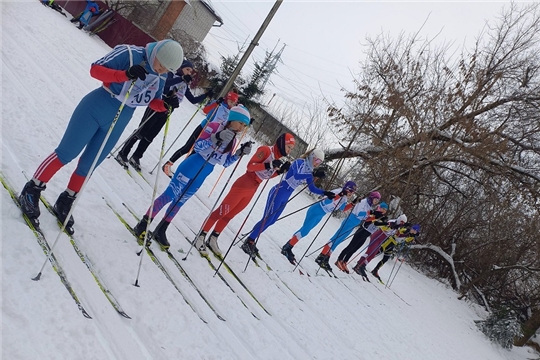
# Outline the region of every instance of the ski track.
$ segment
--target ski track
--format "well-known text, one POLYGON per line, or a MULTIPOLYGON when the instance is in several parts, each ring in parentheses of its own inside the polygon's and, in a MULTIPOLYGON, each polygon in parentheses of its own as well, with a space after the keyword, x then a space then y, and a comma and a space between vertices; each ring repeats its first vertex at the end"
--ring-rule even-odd
MULTIPOLYGON (((428 324, 418 310, 439 312, 439 321, 456 323, 454 312, 444 310, 443 285, 432 281, 424 283, 406 266, 402 266, 396 283, 389 289, 378 283, 367 284, 354 274, 337 273, 338 280, 323 274, 315 276, 318 267, 311 258, 303 260, 302 266, 312 277, 291 272, 291 266, 280 253, 280 248, 304 219, 305 211, 283 220, 265 231, 259 244, 263 257, 272 270, 250 264, 244 273, 247 257, 239 247, 232 248, 226 262, 271 315, 267 314, 231 274, 222 267, 220 273, 235 291, 229 289, 194 249, 185 263, 177 250, 190 247, 184 236, 192 237, 192 229, 198 230, 220 194, 231 170, 227 169, 213 193, 207 196, 223 168, 217 166, 198 192, 180 211, 168 233, 172 245, 171 251, 199 289, 225 321, 220 321, 166 255, 153 244, 153 250, 175 282, 208 324, 203 323, 147 255, 143 254, 139 287, 133 286, 140 260, 135 254, 140 248, 133 237, 103 203, 103 196, 134 226, 135 220, 120 204, 125 203, 141 217, 151 203, 154 178, 146 174, 158 161, 161 140, 158 136, 141 161, 147 183, 131 168, 132 178, 112 159, 105 160, 95 172, 74 212, 77 245, 90 260, 96 272, 131 319, 121 318, 102 293, 91 274, 75 252, 65 234, 61 233, 54 253, 82 304, 93 319, 85 319, 47 261, 40 282, 30 281, 45 260, 44 253, 7 192, 2 190, 2 221, 16 226, 3 226, 2 269, 4 278, 2 305, 3 322, 12 326, 3 335, 3 353, 14 359, 63 358, 106 359, 162 359, 175 358, 198 359, 302 359, 369 358, 430 360, 435 358, 518 359, 488 343, 483 347, 477 345, 486 341, 470 321, 477 316, 473 310, 459 312, 460 330, 469 329, 458 345, 441 324, 428 324), (438 338, 437 344, 424 345, 417 337, 428 336, 431 342, 438 338), (407 287, 417 287, 419 294, 416 298, 407 287), (390 334, 400 336, 396 342, 390 334)), ((101 84, 88 74, 91 63, 111 50, 97 37, 90 38, 60 14, 36 2, 10 2, 2 4, 2 90, 3 94, 2 127, 5 135, 1 137, 2 172, 18 192, 26 181, 21 171, 30 172, 55 148, 62 137, 73 110, 82 97, 101 84)), ((65 187, 76 164, 75 160, 57 173, 43 194, 51 204, 65 187)), ((55 218, 42 206, 41 226, 51 247, 60 230, 55 218)), ((178 133, 192 114, 195 106, 181 105, 171 117, 170 134, 178 133)), ((222 250, 228 248, 252 203, 233 220, 219 239, 222 250)), ((260 219, 271 183, 242 230, 247 232, 260 219)), ((145 109, 137 109, 115 148, 125 140, 138 125, 145 109)), ((168 156, 186 140, 203 116, 199 112, 168 156)), ((329 238, 340 221, 332 219, 313 246, 329 238)), ((170 180, 156 167, 158 196, 170 180)), ((314 238, 317 228, 294 248, 299 256, 314 238)), ((227 193, 235 179, 244 173, 248 157, 244 158, 223 194, 227 193)), ((388 263, 383 269, 386 276, 391 270, 388 263)), ((217 267, 218 261, 210 254, 212 263, 217 267)), ((283 214, 291 212, 289 205, 283 214)))

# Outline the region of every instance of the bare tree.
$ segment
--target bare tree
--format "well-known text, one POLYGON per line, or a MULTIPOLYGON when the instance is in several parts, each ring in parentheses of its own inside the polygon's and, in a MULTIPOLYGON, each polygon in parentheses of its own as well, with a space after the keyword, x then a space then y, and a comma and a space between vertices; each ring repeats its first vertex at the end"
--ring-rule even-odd
POLYGON ((540 200, 540 92, 540 17, 538 4, 510 4, 494 27, 486 26, 473 48, 456 55, 448 44, 438 45, 414 35, 408 37, 402 34, 395 39, 382 35, 368 40, 368 51, 353 91, 346 92, 347 108, 331 107, 329 113, 335 130, 342 132, 344 140, 356 133, 358 140, 353 147, 331 152, 327 158, 356 157, 361 161, 364 179, 379 186, 384 195, 395 195, 402 199, 401 206, 411 219, 424 225, 423 236, 429 243, 416 247, 415 258, 422 261, 424 269, 439 278, 449 278, 456 289, 472 296, 481 295, 486 303, 494 305, 510 304, 528 319, 540 309, 540 290, 538 231, 540 200))

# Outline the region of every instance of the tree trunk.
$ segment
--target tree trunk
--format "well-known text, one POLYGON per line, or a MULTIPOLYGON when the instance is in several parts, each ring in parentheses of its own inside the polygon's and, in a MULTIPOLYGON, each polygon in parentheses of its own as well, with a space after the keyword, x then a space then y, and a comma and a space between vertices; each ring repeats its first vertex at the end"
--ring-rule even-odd
POLYGON ((540 327, 540 309, 537 309, 532 315, 529 320, 528 320, 522 325, 523 337, 514 339, 514 346, 523 346, 536 332, 540 327))

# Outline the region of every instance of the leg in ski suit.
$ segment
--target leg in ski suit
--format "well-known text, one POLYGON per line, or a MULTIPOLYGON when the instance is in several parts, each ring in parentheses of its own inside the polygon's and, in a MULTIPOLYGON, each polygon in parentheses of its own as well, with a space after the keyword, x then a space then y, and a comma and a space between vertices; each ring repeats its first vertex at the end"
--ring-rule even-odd
POLYGON ((285 189, 282 187, 278 189, 276 185, 270 190, 264 212, 263 217, 254 227, 249 236, 249 239, 257 239, 263 231, 265 231, 267 228, 275 223, 284 210, 286 204, 292 192, 285 189))
POLYGON ((211 214, 209 218, 203 226, 203 232, 208 233, 215 224, 214 232, 221 233, 228 223, 247 206, 253 197, 260 183, 254 180, 253 176, 250 174, 244 174, 235 181, 226 197, 223 200, 219 207, 211 214))
POLYGON ((331 246, 331 252, 333 252, 349 235, 355 227, 359 225, 361 221, 357 217, 353 215, 353 216, 349 215, 342 223, 337 231, 330 240, 331 246))
MULTIPOLYGON (((35 172, 34 177, 39 181, 47 183, 59 169, 70 162, 82 152, 76 169, 71 177, 67 188, 75 192, 79 192, 94 160, 107 134, 122 102, 114 98, 103 88, 98 88, 86 95, 75 109, 62 139, 55 151, 44 160, 35 172)), ((133 114, 134 108, 124 106, 96 164, 96 169, 112 149, 127 125, 133 114)))
POLYGON ((168 112, 156 112, 148 107, 145 112, 140 124, 140 128, 138 132, 134 134, 128 139, 123 147, 119 152, 122 156, 127 158, 129 153, 136 142, 139 140, 139 144, 133 156, 138 159, 142 158, 144 153, 153 140, 159 133, 165 124, 168 116, 168 112))
POLYGON ((355 233, 351 241, 347 247, 339 254, 338 259, 347 263, 354 253, 359 250, 366 240, 366 239, 372 234, 363 227, 359 227, 355 233))
POLYGON ((146 215, 152 218, 167 204, 171 203, 164 218, 165 221, 170 223, 178 211, 198 190, 206 178, 214 169, 214 165, 209 163, 198 154, 194 154, 181 163, 175 173, 166 190, 155 200, 153 206, 146 211, 146 215), (152 216, 149 215, 152 210, 152 216))
POLYGON ((304 237, 308 235, 311 230, 319 223, 326 213, 320 204, 315 204, 310 206, 308 210, 303 224, 301 228, 294 234, 292 239, 288 241, 293 247, 296 243, 304 237))
POLYGON ((192 148, 194 144, 199 137, 202 131, 203 131, 203 127, 199 124, 194 130, 185 144, 173 154, 169 160, 169 161, 173 163, 175 162, 181 157, 189 152, 192 148))
POLYGON ((382 244, 389 236, 382 230, 378 230, 372 234, 371 237, 370 243, 365 254, 361 256, 358 262, 358 266, 365 266, 377 255, 382 244))

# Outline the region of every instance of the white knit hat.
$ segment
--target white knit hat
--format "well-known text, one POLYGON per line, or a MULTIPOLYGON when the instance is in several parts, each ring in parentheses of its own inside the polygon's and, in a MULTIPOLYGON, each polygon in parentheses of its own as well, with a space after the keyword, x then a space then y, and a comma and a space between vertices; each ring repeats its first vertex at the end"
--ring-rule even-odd
POLYGON ((179 69, 184 59, 184 53, 182 48, 180 44, 173 40, 166 40, 157 46, 159 46, 156 53, 156 57, 163 67, 174 73, 178 69, 179 69))

